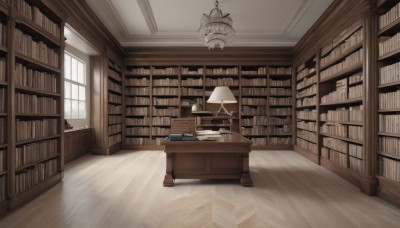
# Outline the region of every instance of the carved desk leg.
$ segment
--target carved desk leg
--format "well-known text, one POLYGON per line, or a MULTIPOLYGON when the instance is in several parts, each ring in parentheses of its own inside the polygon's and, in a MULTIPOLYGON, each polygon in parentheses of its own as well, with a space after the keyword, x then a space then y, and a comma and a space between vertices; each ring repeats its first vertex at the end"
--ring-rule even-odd
POLYGON ((165 178, 163 182, 164 187, 170 187, 174 186, 173 169, 172 155, 171 153, 167 153, 166 156, 166 171, 165 178))
POLYGON ((251 177, 250 178, 249 165, 249 154, 247 153, 243 153, 242 156, 242 170, 241 185, 245 187, 252 187, 253 185, 253 181, 251 177))

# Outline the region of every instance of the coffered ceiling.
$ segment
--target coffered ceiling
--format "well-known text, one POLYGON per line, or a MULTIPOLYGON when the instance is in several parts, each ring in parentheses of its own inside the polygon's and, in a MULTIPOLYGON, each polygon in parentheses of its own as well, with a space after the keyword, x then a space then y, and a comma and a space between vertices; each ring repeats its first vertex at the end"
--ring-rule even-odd
MULTIPOLYGON (((203 13, 208 14, 214 6, 214 0, 85 0, 105 25, 123 46, 127 47, 144 46, 204 46, 203 42, 199 38, 197 32, 200 25, 200 19, 203 13)), ((230 13, 236 33, 235 39, 230 46, 259 46, 263 47, 274 46, 294 46, 302 36, 316 21, 334 0, 220 0, 220 9, 225 13, 230 13)))

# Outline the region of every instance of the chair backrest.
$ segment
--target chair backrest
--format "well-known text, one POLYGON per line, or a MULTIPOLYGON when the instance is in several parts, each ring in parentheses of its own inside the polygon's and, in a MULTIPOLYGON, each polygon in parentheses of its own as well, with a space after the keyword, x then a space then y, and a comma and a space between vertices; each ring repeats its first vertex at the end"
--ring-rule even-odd
POLYGON ((194 118, 174 118, 172 119, 171 120, 171 134, 194 134, 196 130, 196 119, 194 118))

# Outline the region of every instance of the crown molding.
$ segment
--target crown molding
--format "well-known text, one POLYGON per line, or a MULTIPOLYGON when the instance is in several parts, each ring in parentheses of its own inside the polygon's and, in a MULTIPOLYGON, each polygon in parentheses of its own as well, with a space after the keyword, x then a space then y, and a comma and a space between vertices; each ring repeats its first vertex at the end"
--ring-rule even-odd
POLYGON ((151 34, 154 34, 158 32, 158 29, 156 21, 154 17, 153 11, 151 6, 149 0, 137 0, 137 2, 140 8, 143 15, 145 21, 148 27, 151 34))

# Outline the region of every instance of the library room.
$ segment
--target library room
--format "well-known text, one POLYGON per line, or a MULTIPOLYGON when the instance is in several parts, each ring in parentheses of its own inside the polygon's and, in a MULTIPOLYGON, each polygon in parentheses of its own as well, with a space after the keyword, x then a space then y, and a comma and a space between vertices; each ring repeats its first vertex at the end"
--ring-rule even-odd
POLYGON ((324 227, 399 228, 400 219, 400 0, 169 0, 0 0, 0 228, 79 227, 97 228, 120 227, 172 227, 252 227, 319 228, 324 227))

